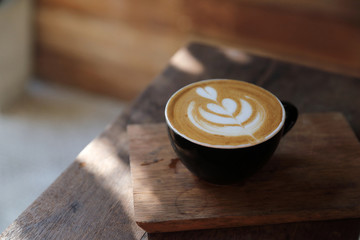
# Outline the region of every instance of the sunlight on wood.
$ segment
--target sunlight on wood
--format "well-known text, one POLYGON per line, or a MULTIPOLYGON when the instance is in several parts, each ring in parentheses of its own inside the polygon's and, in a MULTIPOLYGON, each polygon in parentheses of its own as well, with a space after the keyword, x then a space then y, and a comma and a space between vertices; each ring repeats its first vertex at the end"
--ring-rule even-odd
POLYGON ((247 64, 251 62, 251 57, 245 53, 234 49, 230 49, 230 48, 228 49, 224 49, 224 54, 230 59, 236 62, 243 63, 243 64, 247 64))
MULTIPOLYGON (((94 182, 106 190, 110 195, 118 200, 122 206, 122 211, 125 211, 127 216, 134 216, 133 208, 127 208, 127 202, 132 200, 132 188, 124 188, 123 185, 131 185, 130 181, 131 181, 129 168, 129 164, 125 159, 121 159, 117 154, 117 150, 110 140, 104 137, 98 137, 89 144, 79 155, 76 160, 79 164, 79 168, 83 169, 95 177, 94 182)), ((135 223, 130 226, 135 235, 139 233, 139 228, 135 223)))
POLYGON ((170 63, 175 67, 183 71, 194 74, 199 74, 203 72, 204 70, 202 63, 197 60, 188 50, 184 48, 179 51, 171 58, 170 63))
POLYGON ((121 175, 121 177, 127 177, 131 174, 128 172, 129 168, 129 164, 118 156, 115 148, 111 142, 106 138, 101 138, 99 137, 92 141, 78 156, 76 160, 79 164, 79 167, 82 168, 95 176, 95 178, 100 180, 100 184, 110 190, 113 195, 118 195, 119 199, 124 195, 120 191, 119 193, 118 184, 114 184, 114 177, 120 177, 117 175, 121 175))

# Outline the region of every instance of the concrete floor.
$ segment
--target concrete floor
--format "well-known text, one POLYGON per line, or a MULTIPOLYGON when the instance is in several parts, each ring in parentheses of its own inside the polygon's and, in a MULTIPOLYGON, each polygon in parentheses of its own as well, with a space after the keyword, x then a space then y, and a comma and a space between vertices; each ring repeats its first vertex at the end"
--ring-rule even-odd
POLYGON ((81 150, 121 113, 126 104, 116 100, 51 84, 36 80, 31 80, 24 96, 8 110, 0 114, 0 233, 56 179, 65 168, 71 164, 81 150))

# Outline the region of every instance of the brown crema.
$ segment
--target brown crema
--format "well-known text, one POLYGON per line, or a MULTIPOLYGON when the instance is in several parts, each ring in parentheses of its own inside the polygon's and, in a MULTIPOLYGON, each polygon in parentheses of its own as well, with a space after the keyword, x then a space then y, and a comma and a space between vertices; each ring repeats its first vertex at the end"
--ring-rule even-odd
POLYGON ((201 81, 187 86, 179 90, 170 98, 166 107, 166 116, 167 120, 175 131, 189 140, 203 145, 216 146, 234 146, 238 147, 254 145, 264 141, 278 132, 282 127, 284 120, 284 111, 281 103, 273 94, 262 88, 246 82, 235 80, 218 79, 201 81))

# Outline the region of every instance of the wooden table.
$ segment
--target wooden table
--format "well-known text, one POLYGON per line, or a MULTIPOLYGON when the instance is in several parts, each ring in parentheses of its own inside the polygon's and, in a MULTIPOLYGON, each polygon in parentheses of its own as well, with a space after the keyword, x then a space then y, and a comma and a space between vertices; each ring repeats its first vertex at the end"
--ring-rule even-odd
POLYGON ((280 98, 293 102, 298 108, 300 113, 337 111, 344 114, 359 139, 360 135, 360 79, 330 73, 306 67, 255 56, 232 49, 219 48, 198 43, 192 43, 178 51, 170 61, 168 66, 125 112, 100 135, 90 143, 48 189, 17 218, 1 235, 1 239, 157 239, 315 239, 358 239, 360 230, 360 218, 315 222, 308 222, 224 229, 204 230, 170 233, 147 234, 133 221, 133 204, 127 140, 126 125, 134 123, 158 123, 164 121, 163 111, 166 101, 172 93, 180 87, 197 80, 213 78, 228 78, 245 80, 260 85, 273 92, 280 98))

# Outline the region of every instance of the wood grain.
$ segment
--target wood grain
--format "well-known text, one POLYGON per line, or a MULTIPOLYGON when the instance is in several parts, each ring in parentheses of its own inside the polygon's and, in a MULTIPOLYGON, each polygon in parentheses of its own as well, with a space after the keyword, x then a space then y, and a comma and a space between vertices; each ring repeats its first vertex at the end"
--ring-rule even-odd
POLYGON ((130 160, 134 199, 135 219, 139 226, 148 232, 167 232, 214 228, 236 227, 250 225, 260 225, 319 220, 328 220, 360 217, 360 179, 358 175, 360 171, 360 145, 348 124, 341 114, 333 113, 307 114, 300 116, 299 121, 292 131, 285 137, 275 155, 264 168, 242 185, 220 186, 208 184, 194 177, 181 163, 173 151, 168 138, 165 124, 147 125, 132 125, 128 126, 130 160))
POLYGON ((88 90, 128 100, 132 99, 137 96, 144 87, 149 84, 159 71, 165 67, 166 63, 171 56, 184 42, 184 38, 175 32, 166 32, 153 29, 145 29, 139 30, 123 22, 97 18, 82 14, 76 14, 66 9, 49 7, 45 7, 40 5, 37 10, 37 33, 36 68, 37 74, 45 79, 83 88, 88 90))
POLYGON ((189 41, 198 41, 235 47, 255 54, 303 64, 309 66, 313 66, 333 72, 337 72, 360 77, 360 61, 358 57, 360 53, 360 19, 359 4, 358 0, 330 1, 323 0, 319 1, 303 0, 299 1, 279 0, 229 0, 225 1, 207 0, 192 1, 186 0, 155 0, 150 2, 145 0, 108 0, 102 1, 38 0, 36 19, 37 38, 36 71, 39 76, 46 79, 76 86, 125 99, 132 99, 162 70, 168 59, 178 48, 189 41))
MULTIPOLYGON (((326 72, 302 66, 260 57, 230 48, 222 48, 196 43, 191 43, 178 51, 168 65, 133 103, 128 111, 124 112, 97 138, 80 154, 89 156, 89 165, 83 159, 75 162, 33 203, 0 235, 0 239, 147 239, 143 230, 135 224, 133 213, 132 189, 128 163, 128 146, 126 128, 127 124, 164 123, 163 110, 167 100, 172 93, 186 84, 203 79, 214 78, 225 78, 240 79, 263 86, 276 94, 279 98, 293 102, 299 108, 300 113, 333 111, 343 113, 356 135, 360 139, 360 100, 358 96, 360 85, 360 79, 326 72), (193 64, 184 64, 193 62, 197 66, 194 70, 193 64)), ((248 239, 261 240, 265 239, 278 240, 294 239, 299 240, 337 239, 358 240, 360 225, 360 218, 335 221, 322 221, 224 229, 189 231, 148 235, 148 239, 248 239)))
POLYGON ((347 71, 352 74, 359 76, 359 71, 356 69, 359 63, 356 55, 360 51, 359 44, 360 34, 358 20, 354 21, 344 17, 341 18, 319 12, 305 12, 290 8, 282 7, 270 7, 266 5, 246 3, 236 4, 230 1, 220 2, 212 0, 210 1, 198 1, 188 9, 192 18, 193 27, 198 32, 205 36, 215 39, 222 39, 227 41, 236 43, 243 48, 255 53, 275 57, 279 59, 297 62, 307 65, 319 67, 331 71, 347 71))

